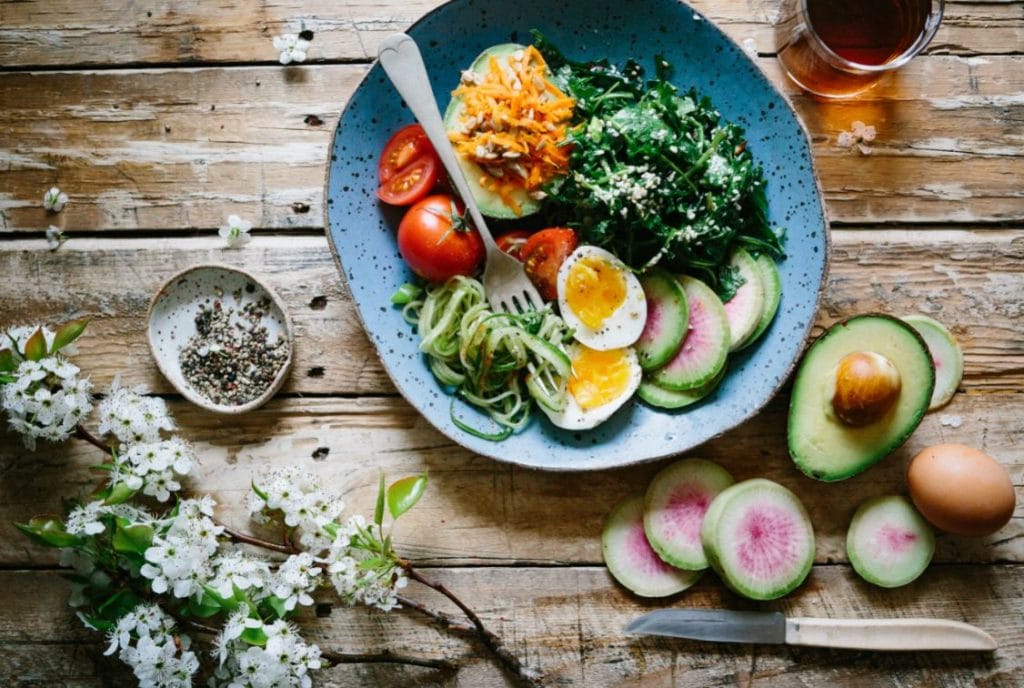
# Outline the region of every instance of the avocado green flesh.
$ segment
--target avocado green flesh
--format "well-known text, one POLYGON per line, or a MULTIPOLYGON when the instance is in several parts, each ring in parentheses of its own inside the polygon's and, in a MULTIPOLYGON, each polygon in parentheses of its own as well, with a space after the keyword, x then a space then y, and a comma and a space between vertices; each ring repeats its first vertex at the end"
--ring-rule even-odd
MULTIPOLYGON (((517 219, 537 212, 541 206, 540 201, 532 198, 524 190, 516 190, 511 193, 512 198, 519 204, 520 212, 518 213, 506 204, 500 195, 482 187, 479 180, 488 173, 473 161, 457 156, 461 168, 482 214, 486 216, 502 219, 517 219)), ((511 43, 492 46, 479 55, 469 69, 478 74, 482 74, 489 70, 489 61, 492 56, 501 59, 506 58, 525 47, 521 45, 511 43)), ((447 131, 452 132, 458 125, 464 109, 461 98, 452 98, 444 113, 444 124, 447 131)))
POLYGON ((810 477, 825 481, 837 481, 856 475, 883 458, 903 443, 918 425, 928 407, 935 381, 935 372, 931 357, 922 339, 909 325, 889 316, 867 315, 853 318, 834 326, 814 343, 806 355, 796 376, 790 404, 788 435, 789 450, 797 466, 810 477), (831 401, 834 390, 834 370, 843 356, 860 351, 875 352, 889 359, 900 373, 901 389, 898 398, 887 414, 877 421, 862 427, 851 427, 840 421, 832 409, 831 401))

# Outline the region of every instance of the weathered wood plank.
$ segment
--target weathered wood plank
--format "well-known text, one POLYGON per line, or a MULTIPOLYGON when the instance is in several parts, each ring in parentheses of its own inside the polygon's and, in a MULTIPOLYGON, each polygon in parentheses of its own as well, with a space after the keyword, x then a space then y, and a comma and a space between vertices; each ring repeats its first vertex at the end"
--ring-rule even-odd
MULTIPOLYGON (((229 262, 267 279, 289 306, 297 331, 295 367, 285 392, 329 394, 395 393, 367 340, 323 238, 312 236, 259 236, 243 250, 227 251, 218 237, 171 239, 72 239, 54 254, 46 250, 44 239, 5 241, 0 252, 0 273, 6 277, 0 300, 0 325, 33 321, 57 322, 86 315, 94 319, 81 343, 80 362, 101 390, 116 376, 159 393, 174 391, 153 366, 145 338, 145 313, 150 298, 162 282, 178 271, 201 262, 229 262)), ((1018 230, 991 231, 834 229, 831 273, 818 323, 821 328, 840 318, 870 310, 896 313, 925 312, 952 326, 966 351, 966 388, 1018 390, 1024 385, 1024 343, 1019 335, 1022 315, 1020 295, 1024 285, 1024 238, 1018 230)))
MULTIPOLYGON (((351 513, 371 513, 380 471, 394 477, 426 471, 432 483, 422 503, 401 522, 395 536, 405 554, 417 559, 448 563, 600 563, 599 535, 604 517, 619 499, 646 486, 650 478, 666 462, 578 476, 516 468, 474 455, 443 437, 399 397, 370 399, 283 399, 236 419, 213 416, 180 401, 171 404, 183 436, 195 442, 201 460, 199 489, 216 497, 224 520, 244 528, 249 522, 243 503, 252 475, 264 467, 295 465, 313 471, 343 495, 351 513)), ((1012 522, 988 539, 939 537, 938 562, 1024 562, 1024 430, 1019 423, 1024 411, 1024 394, 996 394, 961 394, 942 412, 928 415, 910 441, 890 458, 856 478, 836 484, 817 483, 797 471, 787 453, 784 431, 787 402, 783 394, 755 419, 690 453, 718 461, 739 479, 766 477, 788 486, 806 503, 818 536, 817 561, 845 561, 845 532, 856 506, 868 498, 905 491, 905 471, 911 457, 926 446, 942 442, 958 442, 982 448, 1006 465, 1018 489, 1018 509, 1012 522)), ((61 498, 87 496, 102 478, 87 467, 100 461, 98 450, 78 440, 63 446, 46 445, 33 454, 22 450, 15 436, 0 435, 0 566, 42 565, 56 560, 52 551, 30 544, 12 525, 36 515, 60 513, 61 498)))
MULTIPOLYGON (((641 602, 613 584, 603 568, 572 568, 447 569, 428 572, 456 591, 530 663, 543 669, 552 685, 589 686, 636 685, 652 687, 688 685, 715 686, 737 685, 770 687, 939 685, 951 688, 982 686, 1016 687, 1024 658, 1024 637, 1020 632, 1021 600, 1024 596, 1024 568, 1017 566, 934 566, 910 587, 886 591, 864 584, 845 566, 815 567, 807 583, 787 599, 758 606, 792 616, 867 617, 936 617, 967 621, 983 628, 997 640, 1000 648, 990 655, 959 653, 867 653, 804 648, 718 644, 623 636, 620 629, 634 617, 664 602, 641 602)), ((63 604, 67 584, 50 571, 11 571, 0 573, 0 601, 9 612, 0 618, 0 646, 6 658, 0 665, 0 680, 5 685, 89 688, 130 683, 130 675, 115 661, 102 658, 102 639, 84 629, 63 604)), ((512 685, 475 645, 459 637, 447 636, 406 612, 378 613, 338 607, 327 618, 301 620, 308 639, 326 648, 350 652, 392 650, 412 655, 449 658, 460 663, 462 669, 450 676, 421 669, 350 665, 319 672, 316 684, 328 688, 347 685, 397 685, 399 681, 420 685, 489 687, 512 685)), ((678 605, 701 607, 752 607, 725 591, 711 575, 672 602, 678 605)), ((435 603, 421 588, 409 592, 435 603)))
MULTIPOLYGON (((10 66, 268 62, 277 59, 270 37, 287 32, 297 33, 302 25, 315 33, 309 60, 368 60, 375 56, 379 41, 388 34, 404 30, 419 17, 441 4, 441 0, 411 0, 398 5, 377 0, 351 0, 340 4, 329 0, 264 2, 236 5, 187 0, 164 6, 125 0, 94 7, 70 0, 19 2, 0 2, 0 64, 10 66)), ((943 25, 929 49, 930 53, 990 54, 1019 52, 1024 39, 1024 25, 1019 2, 948 2, 943 25)), ((708 16, 737 42, 752 38, 761 54, 774 53, 776 43, 772 23, 778 15, 781 0, 727 1, 691 0, 691 5, 708 16)))
MULTIPOLYGON (((324 175, 330 135, 342 107, 365 72, 366 65, 320 65, 287 70, 276 67, 126 70, 3 74, 0 78, 0 165, 6 184, 0 192, 0 233, 44 230, 52 222, 70 231, 210 228, 220 226, 230 212, 244 216, 263 228, 319 227, 322 223, 324 175), (72 196, 70 205, 58 216, 46 214, 41 203, 42 193, 56 183, 72 196)), ((762 59, 765 71, 788 91, 811 132, 832 220, 847 222, 978 222, 1024 220, 1024 194, 1018 180, 1024 173, 1024 144, 1019 135, 1024 103, 1024 55, 975 58, 932 56, 914 61, 894 80, 857 102, 819 103, 800 94, 785 80, 773 59, 762 59), (875 124, 880 134, 871 156, 836 147, 836 136, 856 119, 875 124)))

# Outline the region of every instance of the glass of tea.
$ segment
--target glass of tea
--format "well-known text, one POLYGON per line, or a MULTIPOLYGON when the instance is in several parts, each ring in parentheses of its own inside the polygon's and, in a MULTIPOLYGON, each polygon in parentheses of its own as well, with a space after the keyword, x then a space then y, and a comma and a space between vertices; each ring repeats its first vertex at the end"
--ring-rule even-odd
POLYGON ((905 64, 926 47, 939 27, 944 9, 944 0, 785 0, 776 29, 779 61, 790 78, 803 89, 815 95, 830 98, 851 97, 873 86, 887 73, 905 64))

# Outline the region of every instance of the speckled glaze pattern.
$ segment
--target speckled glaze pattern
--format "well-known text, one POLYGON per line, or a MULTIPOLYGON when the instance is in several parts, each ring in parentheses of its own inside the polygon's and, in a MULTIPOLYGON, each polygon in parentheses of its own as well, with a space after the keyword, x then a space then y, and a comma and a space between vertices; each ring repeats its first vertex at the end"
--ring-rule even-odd
MULTIPOLYGON (((599 428, 577 433, 554 428, 540 412, 524 431, 496 444, 459 430, 448 416, 452 397, 438 385, 417 348, 418 338, 388 299, 401 284, 414 278, 397 253, 395 234, 403 209, 385 206, 376 199, 378 154, 391 134, 413 120, 378 64, 373 66, 345 108, 334 136, 328 168, 326 218, 333 251, 370 339, 399 391, 442 433, 479 454, 530 467, 559 470, 589 470, 621 466, 681 453, 725 432, 756 414, 781 387, 800 355, 815 315, 827 267, 828 225, 806 133, 789 104, 734 42, 688 5, 674 0, 572 0, 555 5, 537 0, 455 0, 426 15, 408 31, 420 45, 442 112, 460 74, 485 47, 509 41, 528 42, 531 28, 539 29, 569 56, 581 59, 606 58, 618 64, 633 56, 652 72, 654 55, 661 53, 675 66, 674 82, 683 89, 693 86, 710 97, 725 118, 745 126, 750 149, 766 171, 771 223, 787 228, 787 258, 779 264, 783 288, 779 314, 760 342, 729 359, 730 370, 719 388, 699 404, 676 412, 653 410, 634 398, 599 428)), ((459 401, 454 406, 459 417, 493 431, 486 418, 459 401)), ((780 431, 780 452, 786 444, 780 431)))
POLYGON ((185 398, 204 409, 227 414, 241 413, 263 406, 280 388, 290 372, 294 347, 291 322, 279 297, 271 289, 247 272, 228 266, 209 264, 189 268, 171 277, 152 298, 148 314, 147 336, 151 352, 162 374, 185 398), (232 306, 239 310, 247 304, 261 300, 265 296, 270 298, 271 306, 262 320, 272 341, 282 334, 288 343, 288 358, 271 385, 263 394, 245 404, 233 406, 215 404, 193 388, 182 375, 179 354, 196 332, 195 318, 201 307, 219 300, 226 306, 232 306))

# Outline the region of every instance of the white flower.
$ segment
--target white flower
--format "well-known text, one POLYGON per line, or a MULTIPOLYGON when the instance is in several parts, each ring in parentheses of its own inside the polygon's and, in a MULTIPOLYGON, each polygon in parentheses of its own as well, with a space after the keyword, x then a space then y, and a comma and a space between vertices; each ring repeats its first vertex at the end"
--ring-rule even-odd
POLYGON ((77 535, 96 535, 105 531, 107 526, 100 520, 108 509, 101 499, 82 506, 77 506, 70 513, 66 521, 65 529, 69 533, 77 535))
POLYGON ((310 41, 301 38, 295 34, 285 34, 273 38, 273 44, 275 49, 279 51, 279 61, 283 66, 293 62, 300 63, 305 61, 310 41))
POLYGON ((289 611, 293 610, 298 603, 304 606, 312 605, 314 601, 310 594, 317 587, 322 570, 314 565, 313 556, 306 551, 299 554, 290 556, 278 569, 272 589, 274 595, 282 600, 284 608, 289 611))
POLYGON ((254 521, 265 523, 278 516, 286 526, 298 528, 300 544, 309 551, 317 553, 327 549, 332 539, 324 527, 336 520, 345 507, 340 497, 325 490, 317 477, 306 471, 291 467, 271 469, 262 473, 253 480, 254 487, 266 496, 266 500, 254 490, 248 495, 247 504, 254 521))
POLYGON ((186 476, 191 473, 195 462, 191 447, 177 436, 168 440, 127 445, 127 450, 114 457, 114 465, 110 475, 110 485, 124 484, 134 490, 142 490, 144 494, 151 496, 162 502, 167 501, 172 493, 178 492, 181 488, 181 483, 177 481, 177 476, 186 476))
POLYGON ((43 202, 44 208, 48 211, 56 213, 61 211, 68 201, 68 195, 60 190, 57 186, 53 186, 43 195, 43 202))
POLYGON ((310 688, 313 684, 308 672, 321 668, 321 650, 315 645, 306 643, 291 624, 281 620, 266 624, 257 620, 243 619, 236 615, 230 619, 216 642, 218 656, 224 658, 209 685, 218 688, 310 688), (239 640, 242 633, 249 628, 262 630, 267 639, 264 647, 250 646, 239 640))
POLYGON ((151 544, 144 554, 146 562, 140 569, 141 575, 150 580, 151 589, 159 595, 171 590, 174 597, 185 599, 200 591, 214 576, 212 560, 219 547, 218 536, 225 530, 210 519, 206 511, 213 501, 182 500, 178 506, 178 514, 162 529, 155 535, 151 544))
POLYGON ((46 239, 48 246, 51 251, 57 250, 68 238, 63 230, 51 224, 46 231, 46 239))
POLYGON ((246 629, 262 628, 263 624, 259 619, 249 617, 247 608, 233 614, 225 624, 222 631, 215 640, 215 654, 218 658, 220 666, 223 666, 234 642, 239 639, 246 629))
MULTIPOLYGON (((242 591, 269 588, 273 577, 267 562, 239 552, 232 552, 228 554, 218 556, 213 562, 214 576, 207 584, 212 588, 223 598, 231 598, 234 594, 235 587, 242 591)), ((261 599, 267 595, 249 595, 255 600, 261 599)))
POLYGON ((69 438, 78 424, 92 410, 91 381, 78 378, 79 369, 58 353, 38 361, 22 360, 12 375, 14 380, 0 387, 0 406, 7 414, 9 426, 21 435, 26 448, 34 449, 38 438, 58 443, 69 438))
POLYGON ((398 606, 397 593, 409 583, 395 561, 366 569, 360 564, 371 556, 365 549, 353 546, 353 541, 360 538, 359 533, 367 528, 365 520, 361 515, 354 515, 338 532, 324 561, 327 565, 327 573, 340 598, 348 605, 362 604, 388 611, 398 606))
POLYGON ((101 435, 112 434, 123 444, 146 442, 155 442, 161 440, 161 431, 170 431, 176 427, 168 411, 166 403, 162 398, 145 396, 141 387, 133 388, 121 387, 119 381, 115 379, 106 398, 99 405, 99 414, 100 418, 99 431, 101 435))
POLYGON ((252 223, 247 220, 243 220, 236 215, 232 215, 227 218, 227 224, 219 228, 219 234, 226 242, 228 248, 234 248, 243 246, 251 241, 252 237, 249 233, 252 227, 252 223))

